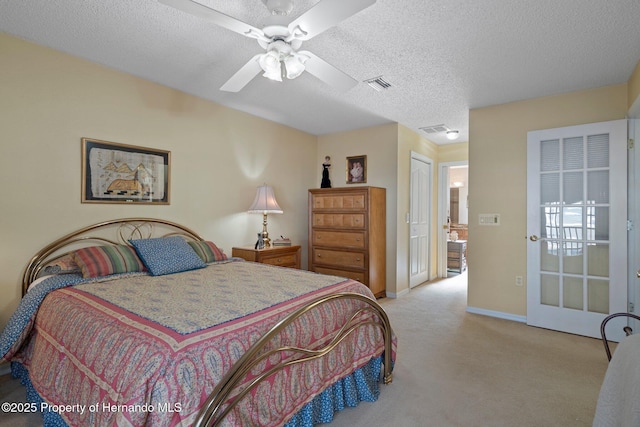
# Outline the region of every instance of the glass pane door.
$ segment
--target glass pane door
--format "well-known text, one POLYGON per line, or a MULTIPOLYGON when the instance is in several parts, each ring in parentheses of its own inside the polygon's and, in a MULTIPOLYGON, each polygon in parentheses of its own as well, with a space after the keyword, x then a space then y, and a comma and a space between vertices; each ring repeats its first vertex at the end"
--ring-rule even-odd
POLYGON ((577 310, 594 311, 609 314, 609 254, 609 162, 609 134, 599 134, 546 140, 540 142, 540 211, 541 227, 540 260, 541 304, 577 310))
POLYGON ((609 312, 626 311, 626 120, 530 132, 528 139, 528 177, 527 202, 528 216, 527 227, 529 232, 527 264, 527 322, 532 325, 590 336, 599 337, 599 323, 609 312))

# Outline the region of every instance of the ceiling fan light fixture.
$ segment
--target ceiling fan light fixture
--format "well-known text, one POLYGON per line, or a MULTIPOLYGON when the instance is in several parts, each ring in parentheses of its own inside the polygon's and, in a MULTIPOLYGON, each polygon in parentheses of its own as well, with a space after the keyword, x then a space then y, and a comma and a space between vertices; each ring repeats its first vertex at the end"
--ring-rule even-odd
POLYGON ((293 54, 286 57, 283 62, 286 70, 286 77, 289 79, 294 79, 301 75, 305 71, 305 67, 304 63, 307 58, 300 55, 293 54))
POLYGON ((261 56, 258 61, 260 66, 264 72, 263 76, 271 80, 280 81, 281 83, 282 79, 281 74, 282 72, 279 53, 275 50, 270 50, 261 56))
POLYGON ((281 69, 276 69, 271 70, 263 72, 263 76, 269 79, 275 81, 282 82, 282 76, 281 69))
POLYGON ((261 56, 259 60, 259 64, 263 71, 267 72, 271 72, 275 70, 280 68, 280 63, 279 54, 275 51, 271 50, 261 56))

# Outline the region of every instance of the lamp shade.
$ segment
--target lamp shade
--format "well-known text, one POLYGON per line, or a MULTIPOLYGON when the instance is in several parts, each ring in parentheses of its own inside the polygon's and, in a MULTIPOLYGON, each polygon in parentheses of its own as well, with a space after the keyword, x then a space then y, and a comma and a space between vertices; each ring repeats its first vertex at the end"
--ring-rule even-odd
POLYGON ((267 185, 259 186, 254 200, 247 213, 256 213, 263 214, 274 213, 282 214, 283 212, 276 200, 273 188, 267 185))

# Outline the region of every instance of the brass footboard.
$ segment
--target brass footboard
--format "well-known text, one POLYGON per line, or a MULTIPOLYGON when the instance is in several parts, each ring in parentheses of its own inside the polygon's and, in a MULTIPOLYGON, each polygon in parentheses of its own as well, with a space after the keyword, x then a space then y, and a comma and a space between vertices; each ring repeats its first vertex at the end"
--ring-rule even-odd
POLYGON ((392 331, 389 320, 385 312, 377 302, 363 295, 355 293, 339 293, 319 298, 300 308, 278 323, 243 355, 223 378, 205 402, 194 423, 195 427, 218 426, 234 407, 241 401, 243 397, 269 376, 283 369, 288 366, 323 357, 330 352, 341 342, 358 328, 369 325, 374 325, 381 329, 384 341, 384 384, 392 383, 392 331), (354 311, 347 322, 337 333, 329 343, 322 348, 315 350, 286 346, 262 352, 268 343, 289 325, 306 313, 323 304, 337 299, 348 299, 364 301, 368 305, 354 311), (235 389, 240 385, 247 374, 257 365, 274 354, 283 352, 292 352, 295 356, 268 369, 257 376, 240 391, 232 396, 235 389), (365 313, 370 313, 374 316, 367 316, 365 321, 358 320, 365 313))
MULTIPOLYGON (((602 339, 606 354, 610 362, 612 357, 608 341, 606 334, 606 326, 609 321, 615 318, 619 317, 623 317, 632 318, 640 321, 640 316, 631 313, 622 312, 618 313, 615 313, 608 316, 602 321, 600 329, 602 339)), ((633 332, 631 327, 625 326, 623 330, 626 336, 630 336, 633 332)))

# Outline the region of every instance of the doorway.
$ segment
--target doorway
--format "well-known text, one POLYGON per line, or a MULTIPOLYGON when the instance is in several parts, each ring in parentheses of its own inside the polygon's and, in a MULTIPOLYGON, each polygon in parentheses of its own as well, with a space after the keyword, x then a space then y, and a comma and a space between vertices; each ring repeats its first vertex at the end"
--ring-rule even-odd
POLYGON ((467 272, 468 226, 469 222, 468 211, 469 177, 467 160, 458 162, 449 162, 441 163, 439 172, 440 182, 439 186, 438 221, 440 231, 438 241, 438 276, 444 278, 467 272))

